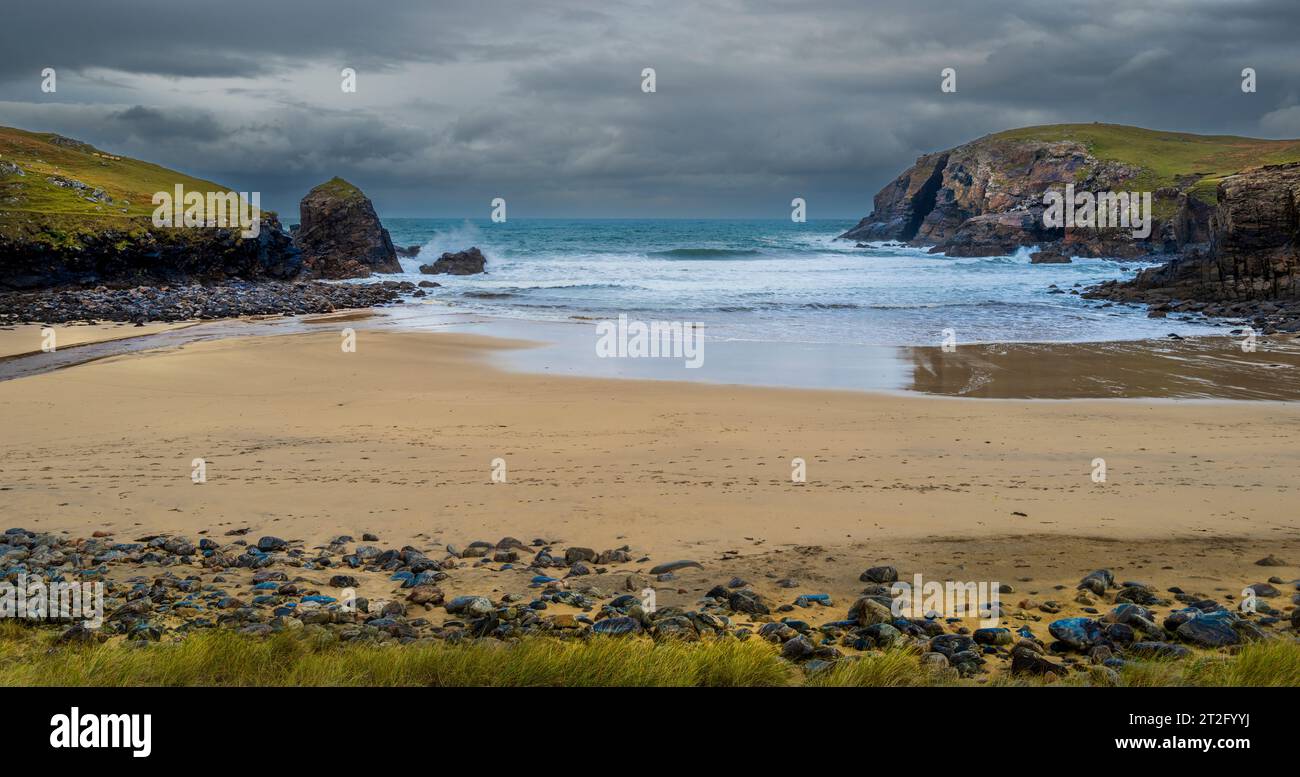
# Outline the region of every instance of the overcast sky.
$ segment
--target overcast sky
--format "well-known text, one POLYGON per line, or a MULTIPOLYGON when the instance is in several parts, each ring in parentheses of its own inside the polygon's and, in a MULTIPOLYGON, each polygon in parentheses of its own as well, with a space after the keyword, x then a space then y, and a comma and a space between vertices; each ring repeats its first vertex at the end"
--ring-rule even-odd
POLYGON ((990 132, 1029 124, 1105 121, 1172 130, 1279 138, 1300 137, 1300 3, 1295 0, 967 0, 880 2, 853 0, 592 2, 563 0, 225 0, 205 4, 158 0, 12 0, 0 12, 0 124, 69 135, 114 152, 142 158, 261 195, 263 205, 290 216, 307 188, 337 174, 363 187, 384 216, 487 217, 493 197, 507 198, 510 217, 788 217, 791 197, 805 197, 810 218, 856 218, 868 213, 872 195, 922 153, 955 145, 990 132), (1241 92, 1242 67, 1257 69, 1258 92, 1241 92), (339 89, 344 66, 358 70, 356 94, 339 89), (957 70, 957 93, 940 92, 941 69, 957 70), (41 93, 41 70, 57 69, 57 93, 41 93), (641 72, 656 69, 657 92, 642 93, 641 72))

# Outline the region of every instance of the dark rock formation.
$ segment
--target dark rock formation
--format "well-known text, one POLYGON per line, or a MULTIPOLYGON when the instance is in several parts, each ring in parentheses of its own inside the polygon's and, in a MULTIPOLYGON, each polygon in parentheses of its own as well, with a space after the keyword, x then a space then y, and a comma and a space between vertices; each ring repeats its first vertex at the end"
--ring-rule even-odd
POLYGON ((463 275, 484 273, 486 259, 477 247, 472 247, 467 250, 454 253, 444 253, 431 265, 420 265, 419 272, 426 274, 440 274, 463 275))
POLYGON ((1071 257, 1060 253, 1039 251, 1041 252, 1035 252, 1030 255, 1030 260, 1032 264, 1060 264, 1071 263, 1071 257))
POLYGON ((304 269, 309 276, 331 279, 366 277, 373 272, 397 273, 402 271, 388 231, 382 226, 370 200, 356 187, 340 178, 336 177, 310 190, 300 203, 300 226, 294 236, 294 242, 301 249, 304 269))
POLYGON ((1223 179, 1217 188, 1217 203, 1209 224, 1209 244, 1159 267, 1145 270, 1129 283, 1110 282, 1093 288, 1083 296, 1136 302, 1167 303, 1174 300, 1222 303, 1263 300, 1286 301, 1300 300, 1300 163, 1257 167, 1223 179))
POLYGON ((1209 247, 1192 250, 1168 264, 1145 270, 1129 282, 1107 282, 1086 291, 1085 298, 1150 303, 1154 311, 1193 311, 1208 314, 1253 314, 1276 329, 1289 332, 1300 329, 1300 162, 1283 165, 1266 165, 1227 177, 1218 185, 1218 204, 1210 218, 1209 247))
POLYGON ((403 257, 415 257, 420 253, 421 247, 420 245, 412 245, 407 247, 397 246, 395 249, 397 255, 403 257))
POLYGON ((848 239, 869 241, 886 240, 910 241, 916 237, 923 219, 932 211, 948 160, 948 152, 920 156, 914 165, 879 192, 874 199, 874 211, 841 237, 848 239))
POLYGON ((28 223, 15 217, 0 234, 0 289, 30 289, 64 285, 214 282, 233 280, 286 280, 297 276, 303 266, 301 256, 273 213, 262 212, 259 236, 252 238, 241 238, 239 228, 182 228, 154 227, 148 218, 114 219, 72 216, 65 221, 53 216, 33 217, 28 223))

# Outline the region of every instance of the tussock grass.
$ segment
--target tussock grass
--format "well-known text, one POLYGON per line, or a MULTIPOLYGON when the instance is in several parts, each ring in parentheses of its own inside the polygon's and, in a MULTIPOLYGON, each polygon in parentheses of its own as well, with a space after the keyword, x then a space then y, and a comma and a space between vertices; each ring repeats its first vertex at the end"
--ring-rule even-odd
POLYGON ((1185 677, 1188 685, 1211 686, 1291 687, 1300 686, 1300 643, 1283 640, 1271 640, 1247 645, 1234 657, 1205 657, 1186 667, 1185 677))
POLYGON ((756 641, 721 641, 656 644, 648 640, 598 638, 580 642, 538 638, 510 645, 488 642, 394 645, 342 644, 282 633, 261 641, 221 630, 191 635, 182 641, 136 647, 124 644, 52 647, 48 640, 0 634, 0 686, 635 686, 774 686, 790 684, 795 673, 770 645, 756 641))
POLYGON ((952 672, 938 672, 924 668, 919 664, 919 654, 903 650, 894 650, 880 653, 870 653, 839 661, 833 668, 811 674, 803 684, 815 687, 918 687, 955 684, 952 672))
MULTIPOLYGON (((480 641, 452 644, 437 642, 390 645, 342 643, 318 636, 286 633, 259 640, 223 630, 195 633, 180 641, 134 645, 116 639, 105 644, 56 646, 53 632, 0 622, 0 687, 17 686, 472 686, 631 686, 765 687, 799 685, 818 687, 924 687, 977 684, 957 678, 954 671, 924 669, 916 652, 897 650, 845 658, 830 668, 807 674, 780 658, 777 647, 758 640, 711 640, 694 643, 596 637, 582 642, 535 637, 514 644, 480 641)), ((1235 655, 1209 654, 1186 659, 1133 662, 1115 676, 1094 666, 1054 680, 1001 673, 981 676, 979 684, 998 687, 1083 686, 1167 687, 1172 686, 1300 686, 1300 643, 1285 638, 1248 645, 1235 655)))

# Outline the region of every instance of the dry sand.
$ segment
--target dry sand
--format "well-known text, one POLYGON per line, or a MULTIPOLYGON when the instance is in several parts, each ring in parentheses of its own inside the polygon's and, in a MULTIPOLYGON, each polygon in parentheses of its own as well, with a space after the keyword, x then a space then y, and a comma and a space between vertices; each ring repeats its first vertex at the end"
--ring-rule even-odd
MULTIPOLYGON (((486 365, 488 351, 524 345, 468 335, 360 331, 356 353, 342 353, 337 332, 192 343, 179 349, 127 355, 1 383, 0 524, 83 535, 106 528, 125 538, 163 532, 220 535, 233 527, 318 544, 335 535, 376 532, 388 548, 410 543, 427 550, 510 536, 605 549, 630 544, 639 571, 674 558, 698 559, 706 569, 684 571, 662 602, 687 601, 738 573, 781 602, 799 593, 830 592, 841 603, 862 587, 856 577, 866 566, 894 562, 905 577, 1009 582, 1034 598, 1073 598, 1073 584, 1088 570, 1106 565, 1120 578, 1229 593, 1273 575, 1296 578, 1296 566, 1265 570, 1252 562, 1268 554, 1299 562, 1300 405, 1268 402, 970 400, 506 374, 486 365), (807 461, 807 483, 791 483, 791 458, 807 461), (194 458, 206 460, 207 483, 190 481, 194 458), (506 461, 507 483, 492 482, 492 460, 506 461), (1093 459, 1105 458, 1107 482, 1092 482, 1093 459), (798 577, 798 590, 781 591, 774 580, 798 577)), ((453 576, 447 593, 486 593, 528 581, 526 572, 506 579, 484 568, 453 576)))

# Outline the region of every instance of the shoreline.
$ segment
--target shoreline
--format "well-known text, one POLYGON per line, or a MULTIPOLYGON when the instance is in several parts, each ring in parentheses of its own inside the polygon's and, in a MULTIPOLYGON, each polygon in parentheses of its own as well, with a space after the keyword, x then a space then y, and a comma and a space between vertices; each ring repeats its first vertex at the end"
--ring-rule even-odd
MULTIPOLYGON (((55 358, 23 342, 39 343, 41 324, 0 326, 0 381, 66 367, 123 353, 180 346, 188 342, 255 336, 299 334, 335 324, 359 324, 353 330, 414 333, 449 332, 513 341, 519 347, 489 350, 493 365, 510 373, 708 385, 871 393, 909 397, 1011 400, 1128 400, 1289 402, 1300 400, 1300 337, 1278 335, 1259 337, 1247 352, 1241 334, 1095 342, 1021 342, 958 344, 951 353, 939 347, 724 340, 705 340, 707 360, 700 369, 686 369, 681 358, 603 359, 596 354, 595 320, 552 321, 494 317, 431 302, 382 307, 363 307, 287 317, 278 314, 160 324, 112 338, 96 334, 73 342, 84 350, 55 358), (199 326, 187 335, 176 331, 199 326)), ((127 325, 103 322, 93 325, 60 325, 56 332, 113 331, 127 325)))

